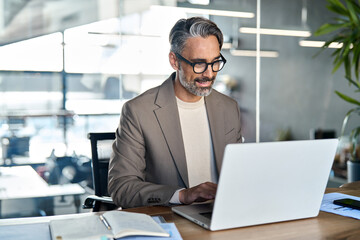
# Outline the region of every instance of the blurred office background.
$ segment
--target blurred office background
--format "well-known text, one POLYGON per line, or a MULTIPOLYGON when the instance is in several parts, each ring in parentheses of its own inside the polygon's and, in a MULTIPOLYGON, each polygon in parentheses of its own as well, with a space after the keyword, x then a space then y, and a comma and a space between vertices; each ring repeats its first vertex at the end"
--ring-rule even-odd
MULTIPOLYGON (((87 192, 91 192, 90 143, 86 136, 90 132, 113 132, 117 127, 123 103, 148 89, 161 83, 173 72, 168 62, 169 45, 168 40, 169 30, 179 18, 201 16, 214 20, 223 31, 225 42, 222 52, 228 62, 217 78, 216 89, 236 99, 241 107, 243 132, 246 142, 259 142, 286 140, 301 140, 313 138, 316 130, 328 133, 334 137, 339 137, 343 119, 350 106, 334 94, 335 89, 351 96, 353 92, 345 82, 343 68, 332 74, 331 49, 313 57, 321 48, 303 46, 310 41, 324 41, 326 37, 314 37, 312 33, 324 23, 330 21, 333 16, 326 8, 326 0, 75 0, 0 0, 0 109, 1 167, 31 165, 48 184, 79 183, 87 192), (257 42, 257 35, 252 32, 257 28, 266 29, 288 30, 280 33, 260 34, 257 42), (60 169, 56 166, 61 160, 63 164, 60 169), (256 58, 256 50, 260 51, 260 56, 256 58)), ((9 212, 8 216, 18 216, 8 208, 16 208, 14 204, 1 209, 9 212)), ((344 171, 339 171, 339 184, 346 181, 344 171)), ((350 122, 349 129, 355 127, 359 119, 350 122)))

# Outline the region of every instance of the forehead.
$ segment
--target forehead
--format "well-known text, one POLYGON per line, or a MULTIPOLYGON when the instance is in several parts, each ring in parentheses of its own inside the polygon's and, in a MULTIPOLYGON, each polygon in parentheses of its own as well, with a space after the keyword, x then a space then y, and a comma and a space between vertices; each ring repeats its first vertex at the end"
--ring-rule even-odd
POLYGON ((190 59, 206 59, 210 61, 215 58, 219 56, 220 52, 219 42, 218 41, 216 37, 212 35, 209 36, 205 38, 201 37, 194 37, 187 39, 184 50, 183 49, 182 55, 190 59))

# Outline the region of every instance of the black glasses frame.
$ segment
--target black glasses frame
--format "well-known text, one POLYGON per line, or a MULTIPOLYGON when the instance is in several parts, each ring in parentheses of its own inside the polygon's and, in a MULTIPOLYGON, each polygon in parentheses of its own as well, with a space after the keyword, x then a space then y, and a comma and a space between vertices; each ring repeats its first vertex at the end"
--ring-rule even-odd
POLYGON ((194 73, 199 74, 200 74, 206 71, 207 70, 209 65, 211 65, 211 68, 213 72, 218 72, 223 69, 227 61, 220 52, 220 55, 221 59, 210 63, 202 62, 197 62, 195 63, 191 62, 178 53, 175 53, 176 56, 181 60, 192 66, 193 68, 194 73), (205 69, 201 72, 196 72, 195 69, 195 65, 197 64, 206 64, 206 65, 205 69), (218 69, 220 70, 215 71, 213 67, 214 65, 215 64, 219 62, 223 62, 223 64, 221 68, 218 69))

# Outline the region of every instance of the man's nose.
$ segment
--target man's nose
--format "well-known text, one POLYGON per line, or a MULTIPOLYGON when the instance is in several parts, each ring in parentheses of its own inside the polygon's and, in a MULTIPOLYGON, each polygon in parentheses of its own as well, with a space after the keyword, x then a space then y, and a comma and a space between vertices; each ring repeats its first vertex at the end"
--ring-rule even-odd
POLYGON ((207 78, 212 79, 215 73, 213 72, 211 64, 210 66, 209 64, 205 72, 203 72, 203 76, 205 77, 209 77, 207 78))

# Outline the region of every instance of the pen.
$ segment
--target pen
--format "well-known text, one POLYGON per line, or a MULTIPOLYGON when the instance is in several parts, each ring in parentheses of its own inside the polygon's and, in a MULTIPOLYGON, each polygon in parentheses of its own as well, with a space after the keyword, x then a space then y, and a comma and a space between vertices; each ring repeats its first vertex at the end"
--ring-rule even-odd
POLYGON ((99 215, 100 220, 101 220, 108 230, 111 230, 111 227, 107 220, 102 216, 104 215, 99 215))

